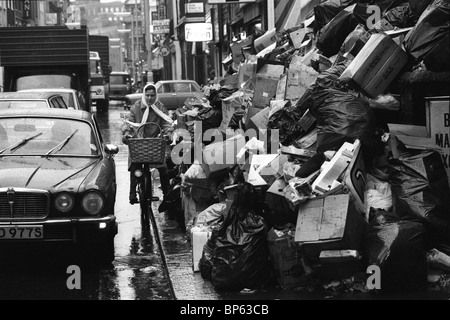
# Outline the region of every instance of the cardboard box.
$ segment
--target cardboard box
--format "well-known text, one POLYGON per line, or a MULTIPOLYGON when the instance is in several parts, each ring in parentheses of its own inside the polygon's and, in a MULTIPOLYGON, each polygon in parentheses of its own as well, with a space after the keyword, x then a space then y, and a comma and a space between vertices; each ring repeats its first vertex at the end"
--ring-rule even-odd
POLYGON ((176 110, 175 113, 177 121, 176 129, 183 129, 187 130, 187 126, 186 124, 187 120, 187 116, 179 110, 176 110))
POLYGON ((254 94, 253 99, 253 107, 262 108, 266 108, 264 107, 270 106, 270 101, 275 99, 277 92, 277 88, 279 79, 264 77, 257 74, 256 78, 254 94))
POLYGON ((316 152, 317 150, 317 128, 314 128, 307 134, 302 137, 298 140, 297 141, 297 145, 302 149, 308 150, 309 151, 316 152))
POLYGON ((270 106, 269 119, 270 121, 270 117, 277 112, 289 106, 290 106, 291 102, 286 100, 273 100, 270 102, 270 106))
POLYGON ((245 136, 241 135, 236 136, 221 142, 213 143, 205 147, 203 151, 203 156, 202 167, 209 178, 210 174, 221 170, 229 168, 237 164, 237 159, 236 157, 241 149, 245 147, 246 143, 245 136))
POLYGON ((245 99, 245 95, 243 91, 236 91, 230 96, 222 100, 222 114, 223 116, 221 124, 219 128, 224 134, 229 127, 229 126, 235 112, 242 108, 246 104, 245 99))
POLYGON ((254 186, 266 186, 267 184, 266 180, 263 179, 260 174, 261 170, 265 167, 271 164, 278 156, 279 155, 273 154, 275 155, 270 154, 268 155, 253 155, 251 160, 250 169, 247 180, 248 183, 253 185, 254 186))
POLYGON ((264 141, 263 137, 259 136, 263 133, 259 130, 264 130, 268 128, 269 120, 270 107, 266 107, 266 108, 261 110, 256 114, 249 118, 246 124, 246 129, 254 129, 256 132, 260 141, 264 141))
POLYGON ((270 186, 278 179, 282 178, 283 176, 283 167, 286 162, 288 162, 288 156, 286 155, 280 154, 273 160, 259 171, 259 175, 264 179, 269 186, 270 186))
POLYGON ((353 157, 353 145, 349 143, 345 143, 341 148, 335 155, 330 162, 325 162, 323 166, 320 174, 318 178, 313 183, 312 187, 316 193, 323 194, 329 191, 331 191, 336 184, 335 183, 347 169, 353 157))
POLYGON ((189 192, 190 196, 195 202, 200 203, 209 203, 213 199, 214 195, 211 188, 211 183, 209 179, 195 179, 185 178, 183 184, 184 187, 189 188, 189 192))
POLYGON ((267 236, 269 251, 269 257, 278 283, 282 288, 287 289, 303 286, 308 284, 308 277, 305 271, 305 264, 303 259, 301 246, 295 243, 292 235, 272 229, 270 229, 267 236))
POLYGON ((280 77, 280 79, 277 86, 277 90, 275 99, 278 101, 284 101, 286 96, 287 78, 287 74, 282 74, 280 77))
POLYGON ((305 37, 306 33, 306 29, 304 28, 297 30, 290 33, 289 36, 295 48, 298 49, 301 47, 304 41, 303 41, 305 37))
POLYGON ((246 127, 248 127, 250 123, 250 119, 252 118, 264 109, 265 108, 262 108, 250 106, 251 107, 248 107, 244 116, 244 120, 243 118, 246 127))
POLYGON ((192 199, 188 194, 183 194, 182 197, 182 209, 184 214, 185 222, 185 226, 187 230, 190 230, 195 224, 198 214, 209 207, 210 206, 206 204, 201 202, 197 202, 192 199))
POLYGON ((312 68, 305 65, 301 63, 294 64, 296 65, 291 64, 291 67, 287 74, 286 95, 286 100, 297 100, 303 97, 309 86, 315 82, 319 74, 319 73, 312 68))
POLYGON ((257 52, 259 53, 270 46, 276 43, 278 39, 276 28, 273 29, 268 31, 263 35, 254 41, 254 46, 257 52))
POLYGON ((366 213, 365 197, 366 189, 366 173, 362 150, 361 149, 361 144, 360 140, 356 140, 353 146, 353 157, 344 175, 344 184, 349 190, 352 194, 356 209, 358 210, 361 215, 366 213))
POLYGON ((238 64, 244 60, 245 58, 242 49, 252 44, 253 42, 253 36, 251 36, 243 40, 236 42, 230 44, 230 48, 233 56, 233 62, 238 64))
POLYGON ((309 109, 305 112, 305 113, 300 120, 299 125, 300 127, 305 133, 310 131, 313 126, 315 125, 317 120, 316 119, 312 114, 309 109))
POLYGON ((442 158, 450 184, 450 96, 444 96, 442 97, 432 97, 426 98, 426 120, 429 137, 435 141, 436 145, 442 148, 442 153, 441 151, 442 158))
POLYGON ((191 234, 192 256, 192 266, 193 272, 198 272, 200 271, 199 267, 199 263, 202 257, 204 247, 210 237, 212 233, 209 229, 205 228, 197 227, 193 227, 191 230, 191 234))
POLYGON ((373 34, 369 40, 353 60, 340 77, 341 81, 353 83, 358 89, 371 98, 375 98, 384 92, 406 64, 408 60, 406 52, 392 40, 392 38, 384 34, 373 34))
POLYGON ((308 66, 310 66, 311 60, 314 56, 315 54, 319 52, 319 49, 315 47, 312 47, 304 56, 300 57, 293 57, 292 61, 294 62, 295 61, 298 59, 298 61, 308 66))
POLYGON ((341 194, 339 195, 331 195, 312 199, 300 205, 295 235, 295 241, 304 244, 307 255, 314 259, 318 259, 321 251, 328 250, 361 250, 364 238, 367 228, 367 223, 363 216, 356 208, 350 194, 341 194))
POLYGON ((271 78, 276 80, 279 81, 281 74, 282 76, 285 72, 285 68, 284 64, 280 64, 276 61, 268 60, 259 58, 258 60, 257 69, 256 75, 259 76, 267 78, 271 78))
POLYGON ((256 75, 257 68, 257 64, 255 63, 242 63, 239 68, 239 87, 240 87, 248 81, 254 76, 256 75))
POLYGON ((357 250, 325 250, 320 253, 320 254, 319 258, 322 263, 328 263, 332 264, 345 262, 359 260, 362 258, 360 254, 357 250))

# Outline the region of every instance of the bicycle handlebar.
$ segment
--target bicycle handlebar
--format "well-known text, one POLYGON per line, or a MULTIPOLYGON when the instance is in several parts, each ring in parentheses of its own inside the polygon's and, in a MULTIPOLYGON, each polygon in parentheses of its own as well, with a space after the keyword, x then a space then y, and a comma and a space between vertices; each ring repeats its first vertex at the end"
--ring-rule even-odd
POLYGON ((144 131, 146 126, 151 125, 157 126, 159 130, 159 134, 155 137, 161 137, 162 135, 162 130, 160 126, 156 123, 152 122, 148 122, 146 123, 141 125, 137 128, 136 132, 136 136, 140 138, 147 138, 143 135, 145 135, 145 131, 144 131))

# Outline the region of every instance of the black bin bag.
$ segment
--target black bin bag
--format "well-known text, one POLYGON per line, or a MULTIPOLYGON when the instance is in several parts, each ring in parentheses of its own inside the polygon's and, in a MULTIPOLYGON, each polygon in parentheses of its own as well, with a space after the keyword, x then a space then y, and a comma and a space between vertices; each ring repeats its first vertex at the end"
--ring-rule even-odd
POLYGON ((312 114, 317 120, 318 139, 317 140, 317 151, 320 153, 330 150, 338 150, 344 142, 348 142, 352 143, 357 139, 361 140, 364 149, 364 154, 370 157, 374 143, 375 121, 374 114, 366 100, 356 96, 347 88, 345 84, 339 81, 339 77, 345 69, 344 65, 339 64, 323 72, 312 86, 307 98, 303 101, 304 106, 308 107, 312 114))
POLYGON ((367 20, 370 16, 370 10, 368 14, 368 4, 357 3, 348 7, 341 11, 317 33, 317 39, 316 46, 324 56, 329 57, 338 54, 341 47, 348 35, 355 29, 358 24, 366 25, 367 20))
POLYGON ((381 292, 404 292, 415 291, 424 289, 427 283, 426 232, 422 223, 415 221, 401 220, 395 214, 381 210, 377 210, 371 209, 371 215, 369 228, 364 241, 364 255, 369 266, 375 265, 380 267, 381 275, 381 292))
POLYGON ((273 280, 272 268, 269 258, 269 254, 267 240, 267 234, 268 228, 263 218, 255 213, 251 210, 251 197, 246 190, 240 192, 236 198, 228 215, 222 225, 217 236, 212 257, 212 261, 211 282, 216 290, 229 291, 239 291, 245 288, 250 289, 258 289, 264 286, 273 280))
POLYGON ((409 150, 402 147, 400 156, 389 159, 390 182, 392 187, 393 200, 395 211, 400 217, 413 218, 423 223, 433 240, 442 244, 446 243, 450 245, 450 189, 445 169, 440 155, 437 151, 429 150, 409 150))
POLYGON ((415 58, 417 62, 423 61, 428 70, 436 72, 450 71, 449 49, 450 45, 449 37, 450 29, 450 0, 436 0, 430 4, 420 17, 416 25, 406 36, 403 43, 407 52, 415 58))

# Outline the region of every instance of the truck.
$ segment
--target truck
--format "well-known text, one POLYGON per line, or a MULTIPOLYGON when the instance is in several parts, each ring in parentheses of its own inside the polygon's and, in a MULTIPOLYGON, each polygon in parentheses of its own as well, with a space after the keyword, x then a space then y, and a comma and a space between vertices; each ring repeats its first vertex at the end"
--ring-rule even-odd
POLYGON ((91 111, 91 103, 90 88, 91 84, 90 65, 89 34, 85 25, 79 28, 71 29, 65 26, 36 26, 34 27, 14 27, 0 28, 0 63, 2 78, 2 91, 15 91, 27 89, 65 87, 77 90, 83 95, 86 103, 86 111, 91 111))
POLYGON ((98 111, 104 112, 108 112, 109 102, 110 85, 109 76, 111 71, 111 67, 109 63, 110 58, 109 55, 109 37, 101 35, 89 35, 89 40, 91 80, 91 100, 96 106, 98 111))

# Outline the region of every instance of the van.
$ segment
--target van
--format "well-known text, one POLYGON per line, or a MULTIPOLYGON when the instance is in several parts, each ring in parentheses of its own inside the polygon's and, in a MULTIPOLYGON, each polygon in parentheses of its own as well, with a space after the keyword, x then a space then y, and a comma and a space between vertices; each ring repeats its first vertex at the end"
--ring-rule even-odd
POLYGON ((131 76, 128 72, 122 72, 114 71, 110 73, 110 100, 126 101, 125 95, 132 93, 132 89, 131 76))

